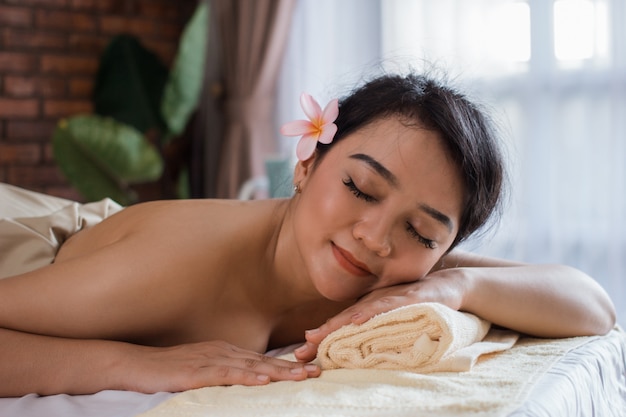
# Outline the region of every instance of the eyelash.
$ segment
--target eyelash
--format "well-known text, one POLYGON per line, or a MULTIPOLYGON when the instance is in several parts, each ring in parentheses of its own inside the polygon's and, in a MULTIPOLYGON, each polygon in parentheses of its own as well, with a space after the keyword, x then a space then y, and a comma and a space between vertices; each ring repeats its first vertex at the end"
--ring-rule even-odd
POLYGON ((413 237, 420 243, 424 245, 427 249, 436 249, 437 246, 435 241, 426 238, 420 235, 411 224, 407 222, 406 227, 406 229, 409 233, 413 237))
POLYGON ((365 200, 367 202, 373 202, 377 201, 375 198, 367 194, 362 192, 355 184, 351 178, 346 179, 348 180, 341 180, 344 184, 350 191, 353 194, 358 198, 365 200))
MULTIPOLYGON (((363 192, 359 189, 351 178, 346 179, 348 180, 342 180, 343 183, 356 198, 362 199, 367 202, 376 202, 377 200, 373 197, 363 192)), ((420 235, 411 224, 407 222, 405 229, 411 236, 413 238, 423 245, 428 249, 434 249, 437 247, 435 241, 426 238, 420 235)))

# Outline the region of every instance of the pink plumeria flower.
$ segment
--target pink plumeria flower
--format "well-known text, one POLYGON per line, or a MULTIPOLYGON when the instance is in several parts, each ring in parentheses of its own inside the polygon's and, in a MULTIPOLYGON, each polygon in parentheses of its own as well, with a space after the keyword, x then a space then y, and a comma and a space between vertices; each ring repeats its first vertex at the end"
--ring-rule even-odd
POLYGON ((322 111, 320 104, 307 93, 302 93, 300 99, 300 103, 303 110, 309 120, 298 120, 287 123, 281 127, 280 132, 286 136, 302 136, 296 148, 296 155, 300 161, 307 161, 313 154, 316 148, 318 141, 324 144, 328 144, 332 142, 337 130, 337 126, 333 123, 336 119, 339 111, 338 106, 338 100, 333 98, 322 111))

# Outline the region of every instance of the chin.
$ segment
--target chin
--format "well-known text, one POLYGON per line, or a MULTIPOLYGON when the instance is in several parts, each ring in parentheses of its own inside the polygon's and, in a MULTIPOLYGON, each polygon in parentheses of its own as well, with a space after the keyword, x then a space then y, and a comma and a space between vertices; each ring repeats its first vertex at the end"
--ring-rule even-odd
POLYGON ((334 302, 341 302, 354 301, 369 292, 369 288, 373 284, 368 279, 347 274, 339 268, 319 268, 312 271, 311 278, 315 288, 320 295, 324 298, 334 302))

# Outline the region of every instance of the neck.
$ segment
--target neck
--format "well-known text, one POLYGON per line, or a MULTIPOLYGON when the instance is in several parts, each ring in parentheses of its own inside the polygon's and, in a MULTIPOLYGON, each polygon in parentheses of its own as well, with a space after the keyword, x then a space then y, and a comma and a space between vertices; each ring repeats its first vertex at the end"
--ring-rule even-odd
POLYGON ((258 314, 262 315, 271 321, 273 330, 269 346, 281 346, 303 340, 304 330, 318 327, 331 317, 348 307, 351 303, 338 303, 324 298, 315 288, 305 268, 301 253, 295 241, 293 229, 293 207, 297 202, 293 199, 277 201, 267 224, 261 244, 263 248, 260 258, 256 260, 252 259, 249 265, 256 265, 246 281, 247 298, 253 303, 258 314))
POLYGON ((278 315, 287 314, 297 309, 301 309, 305 306, 335 306, 339 303, 328 301, 314 287, 307 272, 303 267, 303 255, 296 244, 293 225, 293 214, 294 204, 298 203, 293 199, 278 201, 270 222, 271 226, 268 230, 266 245, 266 249, 263 254, 263 258, 259 264, 262 268, 264 279, 258 281, 264 288, 257 294, 264 294, 268 297, 262 300, 267 309, 271 309, 273 313, 278 315))

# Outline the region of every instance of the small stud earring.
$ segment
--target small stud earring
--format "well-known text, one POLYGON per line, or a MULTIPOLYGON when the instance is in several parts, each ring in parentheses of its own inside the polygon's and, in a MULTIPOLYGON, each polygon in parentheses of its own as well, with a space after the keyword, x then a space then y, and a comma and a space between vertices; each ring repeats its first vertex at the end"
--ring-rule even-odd
POLYGON ((295 194, 299 194, 301 191, 300 185, 299 183, 294 185, 293 190, 295 194))

